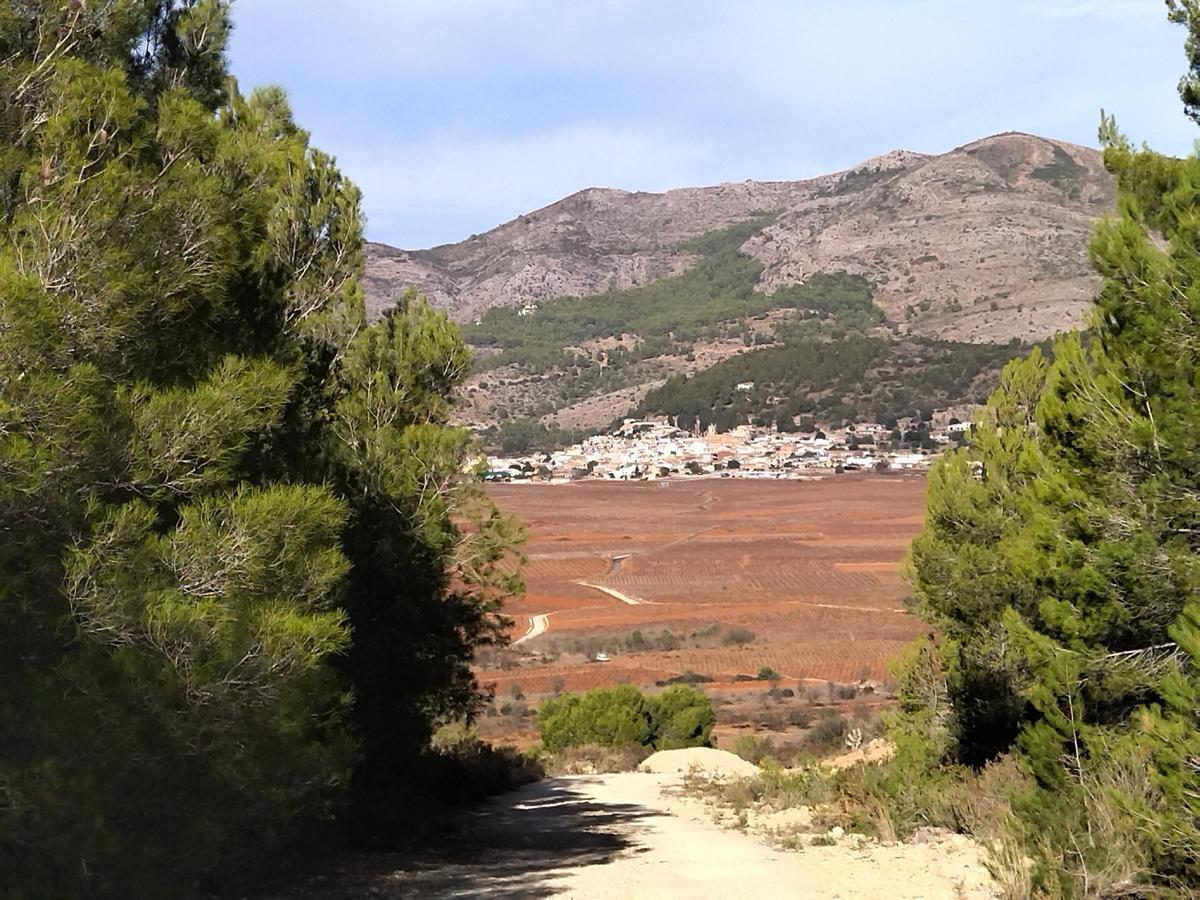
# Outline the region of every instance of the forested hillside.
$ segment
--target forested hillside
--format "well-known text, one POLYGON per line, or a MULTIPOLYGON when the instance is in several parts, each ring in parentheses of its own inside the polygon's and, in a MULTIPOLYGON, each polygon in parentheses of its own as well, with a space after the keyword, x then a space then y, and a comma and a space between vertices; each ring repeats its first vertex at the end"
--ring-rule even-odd
POLYGON ((685 246, 701 260, 685 273, 642 287, 583 298, 557 298, 523 310, 492 308, 478 324, 464 327, 465 338, 480 352, 471 384, 476 425, 500 424, 500 438, 531 427, 525 420, 541 417, 548 423, 601 426, 625 414, 663 414, 723 430, 750 421, 791 423, 797 416, 811 415, 826 423, 849 419, 887 421, 938 408, 984 401, 1002 365, 1027 348, 1015 341, 1002 345, 942 341, 909 335, 900 323, 889 322, 874 301, 875 287, 865 278, 841 272, 813 275, 802 284, 782 287, 768 294, 758 288, 763 266, 740 250, 747 238, 769 226, 774 217, 764 215, 690 240, 685 246), (568 419, 573 405, 608 395, 614 402, 597 405, 594 417, 581 422, 568 419))
MULTIPOLYGON (((889 345, 849 381, 815 385, 793 377, 771 386, 821 415, 907 416, 908 396, 925 396, 931 382, 912 378, 926 355, 946 359, 957 374, 933 373, 933 404, 981 400, 994 384, 1003 349, 976 353, 952 345, 1029 346, 1080 327, 1097 282, 1084 250, 1094 221, 1113 208, 1113 186, 1096 150, 1026 134, 1006 132, 936 155, 894 151, 843 171, 803 181, 745 182, 651 193, 589 188, 460 242, 417 251, 367 245, 367 308, 377 315, 414 288, 463 324, 480 354, 461 421, 479 428, 568 433, 605 427, 620 416, 649 411, 670 412, 677 386, 645 406, 642 401, 669 378, 694 375, 748 349, 782 343, 778 327, 788 310, 834 292, 832 280, 848 275, 871 287, 866 318, 840 314, 841 331, 866 339, 922 339, 889 345)), ((732 404, 721 401, 727 378, 740 363, 721 369, 694 387, 708 393, 685 404, 699 414, 706 402, 714 420, 745 419, 780 405, 766 396, 732 404)), ((820 347, 794 346, 747 367, 764 369, 766 359, 808 360, 820 347)))
POLYGON ((446 424, 470 354, 445 316, 414 300, 368 327, 359 282, 363 261, 359 193, 297 123, 278 88, 241 93, 225 66, 230 6, 217 0, 6 3, 0 13, 0 192, 5 214, 0 220, 0 895, 7 897, 181 897, 227 887, 297 839, 338 819, 383 836, 401 825, 396 812, 440 789, 470 790, 465 777, 433 778, 446 765, 427 749, 436 722, 472 710, 478 698, 469 664, 473 648, 502 634, 501 598, 520 586, 512 568, 496 568, 520 534, 461 473, 476 449, 470 434, 446 424))
POLYGON ((1084 250, 1093 221, 1113 207, 1113 183, 1094 149, 1026 134, 1008 133, 987 137, 936 156, 897 150, 845 170, 802 181, 748 181, 652 193, 590 188, 454 244, 414 251, 368 244, 366 285, 369 311, 382 311, 414 287, 462 323, 474 322, 495 307, 517 308, 565 296, 591 297, 641 287, 681 274, 700 262, 692 242, 703 235, 773 212, 771 224, 745 237, 741 249, 762 267, 756 287, 764 293, 806 281, 813 273, 846 271, 868 278, 877 288, 877 303, 887 316, 925 337, 988 343, 1039 341, 1079 325, 1096 284, 1084 250))
POLYGON ((643 414, 664 414, 683 419, 685 427, 715 425, 720 432, 749 421, 762 425, 778 424, 786 432, 803 415, 822 423, 881 422, 893 428, 898 418, 913 417, 926 422, 931 411, 985 400, 1003 363, 1025 351, 1024 347, 966 344, 916 338, 897 340, 855 334, 834 340, 802 335, 785 336, 778 345, 735 356, 691 376, 674 376, 647 394, 637 410, 643 414))

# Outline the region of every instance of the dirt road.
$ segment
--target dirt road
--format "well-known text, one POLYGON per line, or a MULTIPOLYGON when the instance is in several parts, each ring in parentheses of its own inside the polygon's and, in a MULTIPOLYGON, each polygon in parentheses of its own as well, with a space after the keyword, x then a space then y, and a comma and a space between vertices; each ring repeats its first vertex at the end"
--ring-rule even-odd
POLYGON ((510 646, 514 647, 539 636, 547 631, 549 626, 549 614, 538 614, 530 617, 530 622, 528 630, 524 635, 511 642, 510 646))
POLYGON ((996 895, 974 849, 940 844, 853 847, 844 845, 790 851, 773 849, 744 834, 717 827, 699 802, 682 798, 672 790, 673 776, 631 774, 551 778, 500 798, 465 817, 434 853, 410 855, 378 855, 348 860, 340 872, 329 872, 286 896, 333 898, 368 897, 453 897, 706 898, 710 897, 803 898, 884 898, 892 899, 990 898, 996 895))
POLYGON ((639 598, 633 597, 616 589, 595 583, 581 580, 576 582, 577 584, 594 589, 615 598, 628 605, 640 605, 646 602, 639 598))

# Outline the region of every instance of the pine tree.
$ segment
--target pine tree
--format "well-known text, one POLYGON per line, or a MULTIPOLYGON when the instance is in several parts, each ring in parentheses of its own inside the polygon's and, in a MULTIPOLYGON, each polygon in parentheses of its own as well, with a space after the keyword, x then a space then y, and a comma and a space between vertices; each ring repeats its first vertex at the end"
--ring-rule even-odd
POLYGON ((467 355, 447 318, 412 300, 380 324, 366 325, 361 295, 362 239, 358 192, 296 124, 278 88, 241 94, 223 59, 230 5, 222 0, 36 0, 0 8, 0 407, 0 892, 7 896, 176 894, 287 838, 297 826, 342 809, 350 780, 417 756, 438 720, 472 709, 476 693, 468 666, 473 647, 500 634, 499 600, 520 583, 504 561, 520 532, 488 504, 467 472, 474 447, 468 435, 445 424, 467 355))
MULTIPOLYGON (((1196 713, 1195 619, 1200 581, 1200 378, 1200 216, 1200 158, 1174 159, 1132 148, 1109 117, 1100 127, 1106 165, 1118 182, 1118 213, 1100 223, 1089 252, 1104 281, 1085 340, 1076 335, 1057 340, 1049 366, 1036 357, 1010 366, 979 422, 972 449, 955 453, 930 476, 927 527, 912 549, 911 570, 920 609, 945 635, 941 649, 950 695, 954 759, 978 765, 1013 747, 1037 786, 1015 806, 1026 822, 1042 889, 1069 893, 1138 880, 1180 890, 1200 879, 1196 713)), ((1172 17, 1189 27, 1189 54, 1200 36, 1200 5, 1179 2, 1172 17)), ((1180 85, 1190 112, 1198 70, 1180 85)))

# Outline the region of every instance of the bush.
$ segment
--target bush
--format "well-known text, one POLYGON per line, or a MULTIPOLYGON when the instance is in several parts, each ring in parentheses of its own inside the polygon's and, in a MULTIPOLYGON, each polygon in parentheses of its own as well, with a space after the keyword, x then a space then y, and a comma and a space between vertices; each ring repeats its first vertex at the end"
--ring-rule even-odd
POLYGON ((651 745, 653 736, 650 705, 640 691, 629 685, 621 685, 615 688, 595 690, 579 694, 567 694, 545 701, 539 710, 539 727, 543 743, 548 750, 560 750, 567 747, 591 744, 614 746, 632 744, 651 745))
POLYGON ((687 747, 709 746, 711 742, 711 732, 716 720, 710 700, 703 692, 686 685, 676 685, 649 699, 653 712, 653 744, 656 749, 675 749, 687 747))
POLYGON ((804 746, 806 750, 817 755, 821 755, 840 748, 849 728, 849 724, 845 717, 830 711, 805 735, 804 746))
POLYGON ((545 773, 541 763, 534 754, 523 753, 511 747, 497 747, 480 740, 474 727, 457 722, 442 727, 433 737, 424 770, 424 794, 439 805, 461 805, 476 802, 488 796, 512 790, 522 785, 541 779, 545 773))
POLYGON ((710 701, 703 693, 688 685, 674 685, 656 696, 647 697, 630 684, 608 689, 599 689, 580 694, 567 694, 544 701, 539 712, 539 726, 544 747, 552 751, 592 744, 611 747, 630 745, 668 749, 709 745, 715 717, 710 701))
POLYGON ((821 810, 820 821, 826 818, 826 805, 836 799, 835 786, 836 777, 818 767, 811 766, 786 770, 770 756, 765 756, 759 761, 760 771, 756 776, 728 781, 685 781, 686 787, 714 796, 738 812, 757 804, 768 805, 772 808, 779 809, 804 806, 821 810))
POLYGON ((812 714, 810 710, 806 708, 796 706, 789 709, 786 715, 785 720, 787 725, 795 727, 808 727, 812 721, 812 714))
POLYGON ((774 747, 770 739, 747 734, 739 736, 733 747, 733 752, 740 757, 756 765, 772 754, 774 747))
POLYGON ((722 637, 722 644, 728 646, 749 644, 754 642, 756 636, 753 632, 745 628, 738 627, 728 629, 722 637))
POLYGON ((659 686, 665 686, 679 684, 691 684, 708 683, 713 681, 712 676, 703 675, 690 670, 680 674, 658 682, 659 686))

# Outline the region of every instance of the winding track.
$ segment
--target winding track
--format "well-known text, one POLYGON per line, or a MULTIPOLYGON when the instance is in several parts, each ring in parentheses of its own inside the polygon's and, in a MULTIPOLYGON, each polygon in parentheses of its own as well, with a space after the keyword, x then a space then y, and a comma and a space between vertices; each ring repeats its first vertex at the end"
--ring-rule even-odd
POLYGON ((530 623, 529 628, 525 634, 519 638, 511 642, 510 646, 514 647, 539 636, 547 631, 549 626, 549 613, 544 614, 537 614, 530 617, 530 623))

